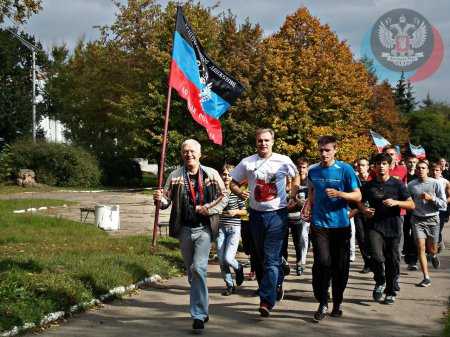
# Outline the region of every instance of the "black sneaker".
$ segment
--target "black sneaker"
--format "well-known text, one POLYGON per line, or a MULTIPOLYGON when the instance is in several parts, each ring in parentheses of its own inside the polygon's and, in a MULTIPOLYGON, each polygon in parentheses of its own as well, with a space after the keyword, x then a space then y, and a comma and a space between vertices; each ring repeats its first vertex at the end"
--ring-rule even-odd
POLYGON ((333 304, 333 308, 330 314, 330 316, 335 317, 342 317, 343 313, 343 312, 340 307, 340 304, 333 304))
POLYGON ((304 268, 302 266, 297 264, 296 267, 296 274, 297 276, 301 276, 304 272, 304 268))
POLYGON ((325 305, 320 304, 318 310, 314 313, 314 317, 313 318, 315 322, 319 322, 325 318, 327 314, 328 310, 328 307, 325 305))
POLYGON ((364 266, 362 270, 359 272, 362 274, 366 274, 371 272, 371 271, 370 267, 366 266, 364 266))
POLYGON ((198 332, 204 329, 204 321, 199 319, 194 319, 192 328, 193 330, 198 332))
POLYGON ((434 268, 437 269, 440 267, 440 261, 438 255, 436 254, 437 255, 432 255, 431 258, 431 262, 434 268))
POLYGON ((431 279, 429 278, 424 278, 420 283, 416 284, 416 286, 421 287, 429 287, 431 284, 431 279))
POLYGON ((383 304, 391 305, 395 303, 395 301, 396 297, 392 295, 386 295, 385 300, 384 298, 383 304))
POLYGON ((276 300, 278 301, 282 301, 284 298, 284 290, 282 286, 278 286, 276 292, 276 300))
POLYGON ((284 276, 286 276, 290 274, 290 267, 287 261, 283 258, 282 259, 282 268, 284 276))
POLYGON ((407 270, 410 271, 417 271, 418 269, 417 264, 413 263, 415 264, 410 263, 412 264, 408 264, 407 270))
POLYGON ((377 302, 379 302, 381 299, 382 298, 385 287, 385 285, 383 284, 379 285, 376 285, 373 291, 373 299, 377 302))
POLYGON ((209 314, 208 316, 206 316, 205 320, 204 318, 204 323, 208 323, 209 321, 209 314))
POLYGON ((223 297, 224 296, 229 296, 235 293, 235 288, 233 285, 232 287, 228 287, 221 293, 223 297))
POLYGON ((241 263, 240 265, 239 263, 239 267, 237 271, 236 269, 236 285, 238 286, 242 285, 242 284, 244 280, 244 269, 241 263))

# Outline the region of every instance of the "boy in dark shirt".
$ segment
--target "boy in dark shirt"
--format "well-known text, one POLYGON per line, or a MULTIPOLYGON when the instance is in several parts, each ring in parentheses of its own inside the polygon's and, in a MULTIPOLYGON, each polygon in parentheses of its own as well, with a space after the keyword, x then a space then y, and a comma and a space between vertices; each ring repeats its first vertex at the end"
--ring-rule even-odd
POLYGON ((396 295, 395 286, 395 280, 398 278, 400 266, 399 246, 400 242, 402 228, 400 214, 400 208, 407 209, 414 209, 414 203, 407 191, 405 186, 401 181, 390 176, 389 171, 390 165, 392 161, 392 157, 384 153, 375 156, 374 161, 377 178, 367 183, 363 188, 363 202, 358 203, 358 208, 367 216, 370 228, 369 233, 369 238, 371 250, 371 268, 374 274, 374 279, 376 283, 373 292, 373 297, 375 301, 380 301, 385 291, 386 296, 384 302, 386 304, 394 304, 396 295))

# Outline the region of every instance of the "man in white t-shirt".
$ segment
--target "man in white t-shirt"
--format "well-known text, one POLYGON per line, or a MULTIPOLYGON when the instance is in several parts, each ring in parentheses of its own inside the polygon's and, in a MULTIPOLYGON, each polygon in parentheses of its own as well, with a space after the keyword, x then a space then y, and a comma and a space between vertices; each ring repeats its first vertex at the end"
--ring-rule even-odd
POLYGON ((249 197, 250 231, 254 244, 257 263, 256 274, 259 286, 260 305, 259 310, 262 317, 268 317, 277 300, 281 300, 283 296, 282 284, 283 280, 283 274, 281 266, 281 251, 285 234, 287 229, 288 209, 295 207, 295 197, 299 184, 299 175, 296 166, 288 156, 271 152, 274 142, 274 132, 270 129, 257 129, 256 137, 257 154, 244 158, 231 173, 232 178, 231 191, 243 199, 249 197), (292 201, 288 204, 287 200, 286 183, 287 177, 292 177, 294 182, 290 192, 292 201), (243 183, 248 183, 249 191, 244 193, 240 188, 243 183))

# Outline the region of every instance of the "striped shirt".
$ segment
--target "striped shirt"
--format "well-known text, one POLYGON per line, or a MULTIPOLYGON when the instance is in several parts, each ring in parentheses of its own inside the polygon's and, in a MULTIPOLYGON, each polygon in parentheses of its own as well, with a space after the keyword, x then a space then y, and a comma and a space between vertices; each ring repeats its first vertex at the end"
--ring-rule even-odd
MULTIPOLYGON (((241 210, 245 208, 245 205, 243 201, 236 195, 235 194, 230 192, 228 196, 229 198, 227 206, 223 209, 223 213, 229 210, 241 210)), ((239 226, 241 225, 241 221, 240 217, 232 217, 226 214, 221 214, 220 216, 219 223, 219 227, 226 226, 239 226)))

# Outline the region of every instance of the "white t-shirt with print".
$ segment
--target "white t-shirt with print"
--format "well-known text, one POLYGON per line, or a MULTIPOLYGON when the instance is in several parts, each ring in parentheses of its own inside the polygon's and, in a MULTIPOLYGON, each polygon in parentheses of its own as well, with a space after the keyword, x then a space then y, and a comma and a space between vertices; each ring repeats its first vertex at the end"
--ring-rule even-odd
MULTIPOLYGON (((440 177, 437 179, 443 190, 446 197, 447 199, 446 191, 447 183, 448 185, 449 181, 443 177, 440 177)), ((446 206, 438 210, 442 211, 446 211, 448 205, 444 205, 446 206)))
POLYGON ((291 159, 287 156, 275 153, 273 153, 269 158, 262 158, 257 154, 245 158, 235 167, 231 173, 232 179, 239 183, 247 182, 249 187, 250 197, 250 208, 259 211, 273 211, 287 207, 286 176, 294 177, 298 175, 298 171, 291 159))

